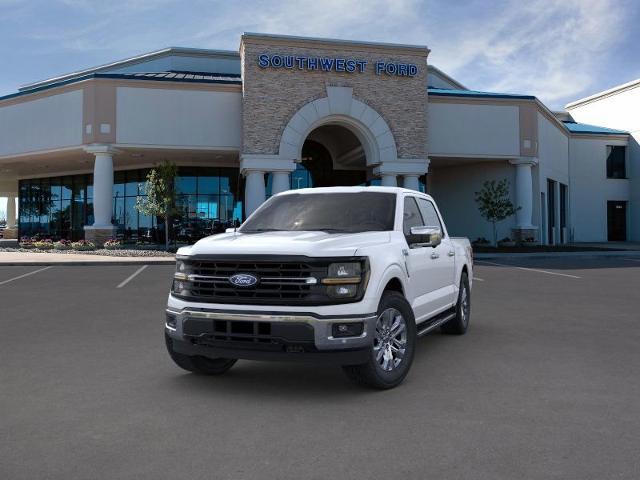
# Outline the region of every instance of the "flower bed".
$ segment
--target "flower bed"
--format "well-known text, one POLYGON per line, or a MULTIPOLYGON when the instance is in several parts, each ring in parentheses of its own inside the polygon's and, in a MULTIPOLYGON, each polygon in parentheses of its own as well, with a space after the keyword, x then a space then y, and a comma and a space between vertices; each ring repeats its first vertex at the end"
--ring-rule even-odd
POLYGON ((78 241, 70 243, 73 250, 82 251, 92 251, 96 249, 96 245, 93 242, 85 240, 80 240, 78 241))
POLYGON ((59 251, 69 250, 73 247, 71 246, 72 242, 71 241, 62 239, 58 241, 54 242, 53 246, 54 250, 59 251))
POLYGON ((104 249, 109 250, 117 250, 123 248, 122 242, 120 240, 113 238, 109 238, 111 239, 106 240, 104 244, 104 249))

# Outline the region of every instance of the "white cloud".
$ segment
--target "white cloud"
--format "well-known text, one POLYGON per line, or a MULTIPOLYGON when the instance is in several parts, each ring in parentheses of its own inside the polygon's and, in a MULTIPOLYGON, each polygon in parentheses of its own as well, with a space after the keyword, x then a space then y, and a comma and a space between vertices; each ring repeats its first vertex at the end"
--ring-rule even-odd
MULTIPOLYGON (((534 94, 555 108, 563 102, 594 91, 599 75, 608 75, 606 64, 612 50, 625 39, 631 11, 638 10, 633 0, 498 0, 489 2, 481 0, 453 1, 431 0, 268 0, 247 1, 195 0, 184 2, 173 0, 112 0, 105 2, 90 0, 59 0, 30 11, 34 21, 19 35, 35 43, 33 49, 41 52, 81 52, 86 59, 91 53, 98 63, 171 45, 231 49, 238 49, 240 33, 246 31, 420 44, 426 44, 433 50, 429 61, 472 88, 534 94), (55 6, 57 18, 47 19, 45 11, 55 6)), ((91 65, 64 66, 60 69, 72 70, 91 65)))

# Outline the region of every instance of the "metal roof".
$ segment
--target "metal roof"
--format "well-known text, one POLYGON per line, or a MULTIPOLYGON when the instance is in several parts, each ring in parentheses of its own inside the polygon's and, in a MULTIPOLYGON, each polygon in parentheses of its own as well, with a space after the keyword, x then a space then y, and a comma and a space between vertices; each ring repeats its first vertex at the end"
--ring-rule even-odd
POLYGON ((429 95, 444 96, 470 97, 487 98, 501 98, 524 99, 533 100, 537 97, 531 95, 527 95, 506 93, 489 92, 469 90, 446 89, 434 88, 428 88, 429 95))
POLYGON ((42 86, 21 91, 0 97, 0 101, 3 100, 24 96, 58 87, 96 78, 103 78, 133 80, 142 80, 155 81, 176 82, 193 83, 242 85, 241 75, 229 74, 182 72, 171 71, 169 72, 131 73, 95 73, 47 84, 42 86))
POLYGON ((630 133, 623 130, 619 130, 603 127, 580 123, 569 121, 563 121, 564 125, 568 128, 571 133, 585 134, 616 135, 626 135, 630 133))

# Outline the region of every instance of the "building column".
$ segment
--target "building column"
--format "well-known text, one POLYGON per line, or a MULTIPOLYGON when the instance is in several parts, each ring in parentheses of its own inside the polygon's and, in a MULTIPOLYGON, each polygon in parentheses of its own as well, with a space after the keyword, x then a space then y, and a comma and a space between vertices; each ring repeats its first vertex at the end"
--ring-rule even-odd
POLYGON ((288 171, 273 171, 272 174, 272 195, 286 191, 290 189, 290 180, 288 171))
POLYGON ((537 157, 523 157, 516 159, 510 160, 510 163, 516 167, 515 197, 516 199, 515 205, 518 209, 516 213, 516 225, 513 232, 514 240, 522 240, 536 236, 537 227, 533 225, 532 219, 533 211, 533 180, 532 167, 538 163, 537 157))
POLYGON ((397 185, 397 178, 396 174, 386 173, 385 173, 381 175, 381 185, 383 186, 396 187, 397 185))
POLYGON ((289 177, 289 173, 295 169, 295 164, 293 159, 289 159, 283 158, 278 155, 266 154, 242 154, 240 161, 240 172, 246 178, 245 189, 245 218, 252 214, 266 199, 265 171, 273 173, 272 186, 272 193, 276 194, 290 189, 289 177))
POLYGON ((416 175, 413 174, 409 175, 404 175, 403 178, 403 187, 407 189, 416 190, 414 191, 419 191, 420 187, 419 180, 419 175, 416 175))
POLYGON ((246 179, 245 192, 245 213, 246 217, 250 216, 266 199, 264 171, 260 170, 246 170, 244 173, 246 179))
POLYGON ((6 218, 6 227, 3 233, 3 238, 6 240, 16 240, 18 237, 18 230, 16 227, 16 201, 15 203, 16 195, 8 195, 7 199, 6 218))
POLYGON ((85 148, 85 151, 95 156, 94 164, 93 185, 93 199, 94 221, 93 225, 85 226, 85 239, 101 245, 108 239, 113 237, 115 229, 112 224, 113 210, 113 185, 114 181, 113 156, 116 152, 110 145, 92 145, 85 148))
POLYGON ((7 197, 6 222, 6 229, 15 229, 16 225, 16 201, 15 203, 16 195, 10 195, 7 197))

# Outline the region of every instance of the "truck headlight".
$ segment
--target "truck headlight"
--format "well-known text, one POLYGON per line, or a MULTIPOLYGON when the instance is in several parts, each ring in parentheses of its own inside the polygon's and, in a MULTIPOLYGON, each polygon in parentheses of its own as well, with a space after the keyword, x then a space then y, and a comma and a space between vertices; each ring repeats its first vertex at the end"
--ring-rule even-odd
POLYGON ((189 295, 190 285, 189 281, 190 267, 188 263, 183 260, 178 259, 176 262, 176 270, 174 274, 174 278, 172 286, 172 292, 179 295, 189 295))
POLYGON ((362 267, 360 262, 346 262, 344 263, 333 263, 329 265, 327 277, 322 280, 322 283, 329 285, 354 284, 360 283, 362 280, 361 273, 362 275, 362 267))
POLYGON ((362 271, 362 266, 361 262, 345 262, 341 263, 333 263, 329 265, 327 278, 322 279, 322 283, 327 285, 327 295, 333 298, 354 298, 358 293, 359 285, 363 282, 362 271))

